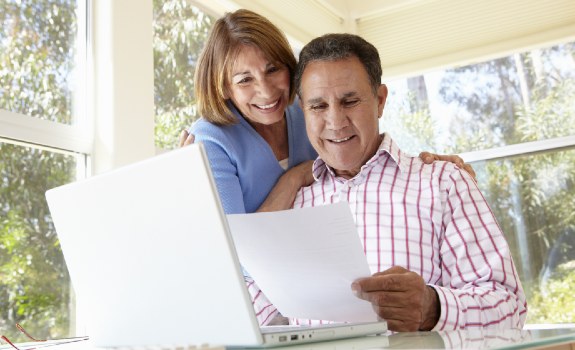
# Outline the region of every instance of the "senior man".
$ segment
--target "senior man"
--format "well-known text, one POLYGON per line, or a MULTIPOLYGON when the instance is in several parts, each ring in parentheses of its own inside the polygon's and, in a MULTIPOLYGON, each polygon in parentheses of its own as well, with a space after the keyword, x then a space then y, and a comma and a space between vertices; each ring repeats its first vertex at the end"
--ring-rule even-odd
MULTIPOLYGON (((308 137, 319 155, 313 166, 314 184, 301 189, 295 198, 294 207, 309 207, 344 201, 349 203, 373 275, 356 281, 351 287, 358 297, 370 301, 379 317, 386 320, 390 330, 403 331, 461 329, 477 327, 503 328, 522 328, 526 319, 527 303, 506 240, 491 210, 470 175, 453 164, 445 162, 424 163, 418 158, 404 154, 388 134, 380 134, 378 125, 387 97, 387 87, 380 82, 382 71, 379 56, 375 47, 358 36, 347 34, 328 34, 313 40, 301 50, 295 81, 301 105, 304 112, 308 137)), ((262 296, 256 307, 269 307, 262 296)), ((291 319, 290 323, 309 323, 314 321, 291 319)))

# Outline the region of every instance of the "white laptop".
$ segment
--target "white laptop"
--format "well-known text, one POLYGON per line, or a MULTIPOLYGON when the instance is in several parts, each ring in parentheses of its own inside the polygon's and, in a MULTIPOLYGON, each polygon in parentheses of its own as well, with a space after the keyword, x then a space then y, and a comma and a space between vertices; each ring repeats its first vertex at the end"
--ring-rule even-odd
POLYGON ((204 344, 247 347, 264 347, 384 333, 387 329, 385 322, 314 327, 298 327, 282 332, 269 332, 270 327, 259 327, 215 185, 203 146, 195 144, 93 177, 46 191, 46 197, 80 306, 88 315, 88 334, 96 346, 200 345, 204 344))

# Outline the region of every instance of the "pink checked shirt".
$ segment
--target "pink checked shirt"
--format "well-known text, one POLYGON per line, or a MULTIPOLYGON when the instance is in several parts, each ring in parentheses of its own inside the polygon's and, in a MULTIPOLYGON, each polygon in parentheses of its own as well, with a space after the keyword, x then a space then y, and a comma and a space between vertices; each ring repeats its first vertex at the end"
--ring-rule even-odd
MULTIPOLYGON (((294 204, 294 208, 315 206, 345 201, 350 205, 372 274, 395 266, 401 266, 422 276, 426 283, 437 290, 441 306, 441 315, 434 330, 459 329, 473 327, 522 328, 526 319, 527 303, 506 240, 490 208, 471 177, 451 163, 437 162, 427 165, 418 158, 403 153, 388 135, 384 135, 380 148, 355 177, 349 180, 339 177, 319 158, 315 161, 313 170, 316 181, 298 192, 294 204)), ((277 312, 254 283, 248 283, 260 324, 267 324, 277 312)), ((313 323, 309 320, 290 319, 291 323, 313 323)))

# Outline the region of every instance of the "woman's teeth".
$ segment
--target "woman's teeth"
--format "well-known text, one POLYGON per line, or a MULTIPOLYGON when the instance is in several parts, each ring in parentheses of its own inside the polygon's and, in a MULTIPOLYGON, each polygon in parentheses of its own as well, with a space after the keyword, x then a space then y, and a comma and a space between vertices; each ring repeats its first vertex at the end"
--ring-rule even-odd
POLYGON ((277 104, 279 100, 271 104, 265 105, 256 105, 258 108, 263 109, 269 109, 273 107, 277 104))

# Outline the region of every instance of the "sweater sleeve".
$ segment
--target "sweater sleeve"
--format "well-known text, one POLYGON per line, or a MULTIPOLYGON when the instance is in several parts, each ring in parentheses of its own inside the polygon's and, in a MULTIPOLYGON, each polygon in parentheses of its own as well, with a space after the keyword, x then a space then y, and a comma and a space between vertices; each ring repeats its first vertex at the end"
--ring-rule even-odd
POLYGON ((235 160, 231 158, 230 153, 225 150, 221 143, 217 142, 200 134, 196 138, 196 142, 203 142, 209 160, 211 169, 215 180, 221 202, 225 213, 227 214, 246 213, 244 199, 236 165, 235 160))
POLYGON ((503 329, 522 328, 525 322, 527 311, 526 299, 513 262, 508 244, 488 204, 475 183, 468 174, 460 170, 456 170, 445 178, 442 202, 444 203, 443 219, 444 233, 441 245, 442 267, 442 286, 434 285, 439 297, 441 308, 440 318, 434 330, 443 330, 479 327, 486 327, 503 329))

